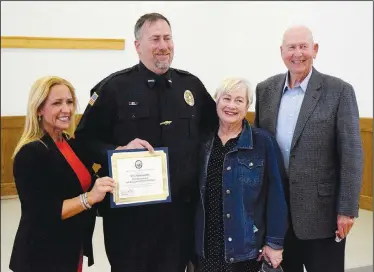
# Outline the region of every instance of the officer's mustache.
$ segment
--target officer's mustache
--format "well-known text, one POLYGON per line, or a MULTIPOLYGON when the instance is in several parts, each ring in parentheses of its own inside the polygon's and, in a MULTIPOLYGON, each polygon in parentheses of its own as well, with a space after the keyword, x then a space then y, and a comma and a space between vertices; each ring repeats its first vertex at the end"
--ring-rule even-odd
POLYGON ((171 53, 171 51, 169 50, 162 50, 158 51, 154 51, 153 54, 156 55, 170 55, 171 53))

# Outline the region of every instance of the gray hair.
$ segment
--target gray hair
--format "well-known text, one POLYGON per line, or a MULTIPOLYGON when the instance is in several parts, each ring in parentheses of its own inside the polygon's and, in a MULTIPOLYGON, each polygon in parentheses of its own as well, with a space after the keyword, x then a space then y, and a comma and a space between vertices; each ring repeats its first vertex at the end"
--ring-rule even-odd
POLYGON ((134 28, 134 35, 136 40, 139 40, 141 37, 141 30, 143 26, 146 22, 150 22, 151 23, 155 22, 159 20, 165 20, 171 29, 171 26, 169 21, 166 17, 161 14, 157 13, 148 13, 143 15, 137 20, 137 21, 134 28))
POLYGON ((253 91, 251 85, 248 80, 247 80, 243 78, 228 78, 224 80, 223 81, 216 90, 214 97, 217 100, 223 95, 231 92, 237 90, 245 90, 248 107, 252 104, 253 100, 253 91))

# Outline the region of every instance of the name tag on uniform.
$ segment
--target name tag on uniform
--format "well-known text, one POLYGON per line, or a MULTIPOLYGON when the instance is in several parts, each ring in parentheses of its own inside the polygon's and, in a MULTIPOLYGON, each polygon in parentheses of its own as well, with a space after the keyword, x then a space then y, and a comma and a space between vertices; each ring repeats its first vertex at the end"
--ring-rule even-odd
POLYGON ((131 106, 135 106, 138 105, 138 102, 129 102, 130 107, 131 106))

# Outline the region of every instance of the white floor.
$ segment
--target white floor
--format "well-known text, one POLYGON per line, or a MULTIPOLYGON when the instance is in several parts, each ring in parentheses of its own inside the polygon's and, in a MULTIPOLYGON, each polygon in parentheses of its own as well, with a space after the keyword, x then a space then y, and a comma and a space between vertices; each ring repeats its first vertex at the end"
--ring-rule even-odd
MULTIPOLYGON (((372 211, 360 210, 360 216, 357 220, 347 240, 346 257, 346 269, 359 267, 373 265, 373 215, 372 211)), ((1 272, 11 271, 8 268, 13 242, 20 218, 20 204, 18 198, 1 200, 1 272)), ((93 239, 94 248, 95 264, 91 267, 83 270, 87 272, 102 272, 111 271, 107 260, 104 246, 102 226, 102 222, 101 218, 97 218, 96 226, 93 239)))

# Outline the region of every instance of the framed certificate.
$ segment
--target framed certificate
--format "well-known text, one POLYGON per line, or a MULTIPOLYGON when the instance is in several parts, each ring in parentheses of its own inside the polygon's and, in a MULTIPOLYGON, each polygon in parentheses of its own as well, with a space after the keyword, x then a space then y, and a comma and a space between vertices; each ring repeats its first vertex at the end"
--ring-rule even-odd
POLYGON ((114 191, 110 196, 111 200, 111 208, 117 208, 127 206, 143 205, 167 202, 171 202, 168 163, 168 148, 155 148, 153 153, 143 149, 121 150, 112 150, 108 151, 108 157, 109 173, 116 183, 114 191))

